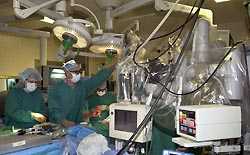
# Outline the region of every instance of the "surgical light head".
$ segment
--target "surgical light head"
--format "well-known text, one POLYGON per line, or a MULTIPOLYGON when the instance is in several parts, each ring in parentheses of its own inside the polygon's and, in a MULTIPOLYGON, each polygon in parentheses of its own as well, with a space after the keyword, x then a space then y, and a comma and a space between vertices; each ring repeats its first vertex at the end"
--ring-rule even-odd
POLYGON ((70 45, 76 48, 84 48, 88 46, 90 44, 91 40, 91 36, 87 28, 80 20, 74 19, 71 17, 67 17, 69 18, 62 19, 55 21, 53 31, 55 35, 59 40, 63 41, 63 44, 66 44, 67 42, 67 46, 70 45))
POLYGON ((115 54, 120 54, 122 52, 123 48, 123 35, 119 34, 108 33, 104 33, 102 36, 98 36, 94 38, 93 38, 92 42, 93 44, 90 48, 91 51, 95 53, 115 54))

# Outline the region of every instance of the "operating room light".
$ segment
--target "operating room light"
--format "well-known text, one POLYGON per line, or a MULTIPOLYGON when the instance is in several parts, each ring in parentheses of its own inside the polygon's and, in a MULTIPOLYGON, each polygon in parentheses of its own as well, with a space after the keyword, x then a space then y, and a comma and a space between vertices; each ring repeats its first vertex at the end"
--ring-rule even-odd
POLYGON ((213 0, 217 3, 218 3, 230 1, 231 0, 213 0))
POLYGON ((111 33, 105 33, 101 36, 98 36, 94 38, 93 37, 92 43, 93 43, 91 47, 90 46, 90 51, 94 52, 95 53, 106 53, 107 55, 107 51, 109 53, 116 54, 120 54, 122 52, 123 46, 123 40, 121 35, 119 33, 119 35, 111 33))
POLYGON ((65 72, 61 69, 53 69, 51 73, 50 78, 57 79, 64 79, 65 77, 65 72))
POLYGON ((54 69, 53 68, 52 73, 57 73, 62 74, 66 73, 61 69, 54 69))
POLYGON ((54 26, 53 31, 55 35, 59 40, 63 41, 65 40, 65 36, 68 40, 70 38, 74 40, 74 44, 72 46, 76 48, 84 48, 88 46, 90 44, 91 40, 91 36, 89 32, 88 33, 88 28, 83 24, 79 22, 78 22, 71 17, 68 17, 68 18, 57 20, 54 24, 54 26))
POLYGON ((123 34, 105 33, 104 34, 101 28, 100 29, 100 24, 97 18, 93 12, 84 6, 77 4, 73 3, 72 6, 77 6, 82 8, 89 12, 95 18, 97 26, 91 22, 83 19, 75 19, 71 17, 66 18, 55 21, 53 27, 54 25, 53 31, 55 35, 59 40, 63 42, 62 47, 60 51, 62 58, 68 57, 67 56, 67 52, 71 47, 80 48, 85 48, 89 46, 90 44, 90 51, 91 51, 95 53, 115 54, 119 54, 122 52, 123 48, 123 34), (99 35, 97 36, 92 38, 91 34, 92 35, 99 35))
POLYGON ((52 24, 56 21, 48 17, 44 16, 44 18, 39 21, 43 22, 48 23, 51 24, 52 24))
POLYGON ((53 73, 55 74, 51 74, 50 78, 57 79, 64 79, 65 78, 65 74, 59 74, 53 73))

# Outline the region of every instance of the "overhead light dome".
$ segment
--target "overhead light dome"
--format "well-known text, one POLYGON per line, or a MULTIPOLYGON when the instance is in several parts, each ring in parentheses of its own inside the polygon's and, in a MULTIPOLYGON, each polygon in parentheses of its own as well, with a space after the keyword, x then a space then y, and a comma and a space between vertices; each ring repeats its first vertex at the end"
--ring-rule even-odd
POLYGON ((83 23, 79 22, 81 20, 77 19, 73 19, 72 17, 67 17, 69 18, 62 19, 55 21, 53 31, 55 35, 59 40, 64 41, 65 39, 70 40, 72 40, 73 44, 72 46, 76 48, 84 48, 88 46, 91 42, 91 36, 86 27, 83 23))
POLYGON ((103 35, 95 37, 92 39, 92 43, 93 43, 90 48, 91 51, 95 53, 105 53, 120 54, 122 52, 123 48, 123 34, 105 33, 103 35))

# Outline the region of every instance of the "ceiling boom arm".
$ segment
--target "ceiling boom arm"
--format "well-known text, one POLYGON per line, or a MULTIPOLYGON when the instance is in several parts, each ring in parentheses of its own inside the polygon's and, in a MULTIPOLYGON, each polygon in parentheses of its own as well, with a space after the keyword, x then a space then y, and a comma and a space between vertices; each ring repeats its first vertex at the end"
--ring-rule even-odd
POLYGON ((20 0, 13 0, 13 6, 15 14, 18 18, 24 19, 28 17, 36 12, 41 9, 49 6, 60 1, 62 0, 50 0, 44 3, 34 6, 30 7, 31 8, 21 9, 22 4, 21 6, 21 3, 24 1, 20 0))
MULTIPOLYGON (((137 8, 143 6, 154 3, 155 5, 155 9, 158 11, 165 11, 170 10, 170 8, 176 3, 170 2, 169 2, 166 0, 134 0, 132 1, 127 3, 117 8, 112 11, 112 17, 117 17, 127 12, 137 8)), ((201 8, 199 14, 199 16, 206 18, 210 23, 212 26, 216 26, 214 25, 213 24, 213 12, 210 10, 201 8)), ((181 4, 177 4, 176 8, 173 10, 176 11, 185 13, 189 13, 191 11, 192 7, 192 6, 181 4)), ((194 12, 199 8, 195 7, 192 13, 196 13, 194 12)))
MULTIPOLYGON (((166 1, 167 0, 155 0, 155 9, 158 11, 165 11, 170 9, 175 3, 166 1)), ((206 9, 201 8, 199 14, 200 17, 204 17, 205 18, 209 21, 212 26, 216 26, 214 25, 213 24, 213 14, 212 10, 206 9)), ((177 4, 177 8, 176 6, 175 11, 186 13, 190 13, 190 12, 192 8, 192 6, 181 4, 177 4)), ((199 7, 194 7, 192 14, 196 13, 195 12, 198 8, 199 7)))

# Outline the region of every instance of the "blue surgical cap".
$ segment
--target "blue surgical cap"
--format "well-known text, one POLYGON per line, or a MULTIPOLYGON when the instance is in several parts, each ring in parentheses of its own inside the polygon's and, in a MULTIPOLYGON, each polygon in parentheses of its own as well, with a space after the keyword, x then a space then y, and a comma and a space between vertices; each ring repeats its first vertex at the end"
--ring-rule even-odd
POLYGON ((73 71, 81 69, 81 66, 78 64, 77 64, 75 60, 71 60, 63 64, 63 67, 68 71, 73 71))
POLYGON ((30 78, 37 81, 41 81, 42 79, 41 75, 36 69, 30 68, 25 69, 22 73, 19 74, 20 79, 24 81, 28 79, 29 78, 30 78))

